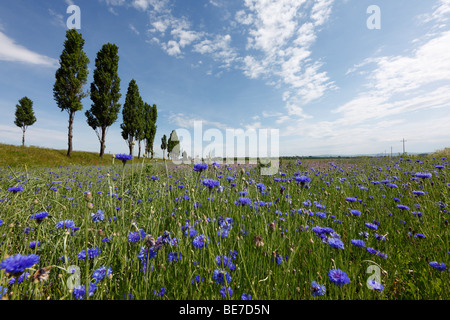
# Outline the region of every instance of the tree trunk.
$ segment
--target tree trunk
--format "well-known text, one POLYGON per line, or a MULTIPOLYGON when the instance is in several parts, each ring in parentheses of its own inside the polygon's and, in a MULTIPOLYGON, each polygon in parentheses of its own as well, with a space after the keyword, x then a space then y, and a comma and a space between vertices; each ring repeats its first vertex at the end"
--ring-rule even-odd
POLYGON ((133 153, 133 147, 132 140, 130 143, 130 140, 128 144, 129 146, 129 154, 132 155, 133 153))
POLYGON ((72 147, 73 129, 74 113, 75 112, 71 111, 69 113, 69 118, 68 137, 68 147, 67 156, 70 157, 72 153, 72 147))
POLYGON ((25 144, 25 130, 23 130, 22 145, 23 147, 25 144))
POLYGON ((100 143, 100 158, 103 158, 104 153, 105 149, 106 129, 107 128, 103 126, 102 129, 102 133, 100 143))
POLYGON ((138 159, 140 159, 141 151, 141 140, 138 140, 138 159))

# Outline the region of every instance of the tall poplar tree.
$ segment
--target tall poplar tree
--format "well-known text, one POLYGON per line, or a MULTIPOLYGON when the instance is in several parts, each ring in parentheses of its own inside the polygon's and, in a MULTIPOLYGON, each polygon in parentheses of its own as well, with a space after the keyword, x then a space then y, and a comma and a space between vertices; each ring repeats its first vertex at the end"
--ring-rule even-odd
POLYGON ((156 127, 157 115, 157 107, 155 104, 152 106, 146 103, 144 105, 145 124, 144 135, 146 144, 145 151, 147 154, 151 154, 151 159, 153 159, 154 155, 154 150, 153 148, 154 140, 156 133, 157 125, 156 127))
POLYGON ((137 127, 142 120, 141 113, 140 114, 142 100, 139 94, 139 89, 134 79, 132 79, 129 84, 124 105, 122 110, 123 122, 120 127, 121 127, 122 131, 121 133, 123 138, 126 142, 129 148, 130 155, 134 154, 133 153, 133 148, 136 137, 137 127))
POLYGON ((105 149, 106 134, 109 127, 117 120, 121 105, 118 102, 121 96, 120 91, 120 79, 118 75, 118 64, 119 60, 118 51, 118 47, 114 44, 108 43, 103 45, 101 50, 98 53, 95 62, 96 68, 93 76, 94 80, 91 84, 90 96, 93 103, 90 109, 86 111, 87 123, 96 133, 100 143, 100 152, 99 156, 103 157, 105 149))
POLYGON ((167 139, 166 135, 163 135, 162 139, 161 137, 161 147, 163 154, 163 159, 165 159, 165 151, 167 148, 167 139))
POLYGON ((64 43, 64 48, 59 60, 60 66, 55 74, 56 80, 53 89, 53 94, 59 108, 63 111, 67 111, 69 116, 68 137, 68 147, 67 156, 71 156, 72 151, 73 125, 75 112, 82 110, 82 105, 81 100, 88 95, 82 90, 87 81, 89 59, 83 50, 84 40, 81 34, 75 29, 69 29, 66 33, 66 39, 64 43))
POLYGON ((137 109, 138 115, 137 121, 135 124, 135 138, 138 142, 138 158, 140 158, 141 152, 141 142, 146 139, 145 138, 145 109, 144 111, 145 104, 141 97, 138 106, 138 111, 137 109))

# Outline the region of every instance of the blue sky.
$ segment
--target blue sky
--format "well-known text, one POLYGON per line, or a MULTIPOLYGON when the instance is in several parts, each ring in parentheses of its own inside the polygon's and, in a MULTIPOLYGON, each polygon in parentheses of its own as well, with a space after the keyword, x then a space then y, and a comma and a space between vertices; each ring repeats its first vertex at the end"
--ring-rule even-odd
MULTIPOLYGON (((15 0, 0 2, 0 143, 21 145, 21 130, 14 125, 14 111, 19 99, 26 95, 33 100, 37 122, 27 130, 26 144, 61 149, 67 149, 68 114, 57 109, 52 90, 67 28, 66 21, 71 14, 66 12, 68 6, 75 3, 81 10, 81 32, 85 41, 84 49, 91 61, 87 89, 92 81, 95 58, 102 45, 111 41, 119 46, 119 72, 123 105, 129 81, 136 79, 143 100, 158 107, 158 127, 154 148, 160 156, 160 141, 163 134, 169 135, 173 129, 193 129, 194 121, 202 121, 204 130, 214 128, 224 133, 226 129, 279 130, 279 155, 367 154, 402 151, 402 138, 406 139, 406 152, 430 152, 450 146, 450 0, 421 1, 417 0, 259 0, 79 0, 50 1, 15 0), (371 14, 366 11, 371 4, 380 8, 381 29, 368 29, 367 22, 371 14)), ((85 97, 83 110, 75 115, 73 149, 98 152, 99 144, 96 134, 86 123, 85 110, 90 108, 91 100, 85 97)), ((109 129, 106 142, 106 153, 126 153, 128 148, 120 133, 121 114, 118 121, 109 129)))

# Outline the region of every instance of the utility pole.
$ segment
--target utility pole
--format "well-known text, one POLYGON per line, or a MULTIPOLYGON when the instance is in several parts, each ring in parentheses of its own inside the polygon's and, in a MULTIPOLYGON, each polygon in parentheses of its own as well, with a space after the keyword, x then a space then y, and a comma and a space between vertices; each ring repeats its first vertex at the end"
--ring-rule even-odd
POLYGON ((403 154, 405 154, 405 142, 407 142, 403 137, 402 143, 403 141, 403 154))

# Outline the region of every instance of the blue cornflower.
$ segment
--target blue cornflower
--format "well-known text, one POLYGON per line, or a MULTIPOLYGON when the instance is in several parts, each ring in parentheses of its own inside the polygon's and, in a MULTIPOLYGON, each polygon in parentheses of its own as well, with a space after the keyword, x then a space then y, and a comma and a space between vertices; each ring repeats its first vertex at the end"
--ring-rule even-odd
POLYGON ((114 156, 116 157, 115 158, 123 162, 124 166, 128 160, 132 160, 133 156, 132 155, 122 154, 118 154, 114 156))
POLYGON ((87 259, 86 258, 86 253, 87 251, 88 260, 90 260, 98 256, 101 252, 101 251, 98 247, 96 248, 95 248, 83 250, 78 254, 78 259, 83 260, 87 259))
POLYGON ((261 192, 266 189, 266 187, 264 183, 257 183, 256 186, 258 190, 259 191, 261 192))
POLYGON ((321 219, 326 219, 327 217, 327 215, 323 212, 317 212, 315 215, 319 217, 321 219))
POLYGON ((182 256, 181 252, 171 252, 168 254, 168 258, 169 262, 176 262, 181 260, 182 256))
POLYGON ((207 164, 199 163, 200 164, 195 164, 193 170, 197 172, 201 172, 208 169, 208 165, 207 164))
POLYGON ((417 172, 419 173, 415 173, 414 176, 420 178, 424 179, 431 178, 432 176, 432 174, 431 173, 427 173, 417 172))
POLYGON ((311 284, 311 292, 312 296, 316 297, 322 295, 324 295, 326 290, 325 287, 325 285, 319 285, 316 281, 312 281, 311 284))
POLYGON ((231 297, 233 293, 233 291, 231 287, 228 288, 228 292, 227 292, 225 287, 223 286, 222 288, 221 286, 220 293, 223 297, 227 297, 228 294, 228 297, 231 297))
POLYGON ((30 219, 35 219, 37 223, 43 222, 41 221, 49 215, 48 212, 41 212, 30 216, 30 219))
POLYGON ((99 222, 104 220, 104 212, 101 210, 99 210, 95 213, 91 213, 92 221, 95 222, 99 222))
POLYGON ((251 200, 250 198, 240 197, 239 198, 237 202, 235 202, 235 204, 244 206, 248 204, 251 204, 251 200))
POLYGON ((232 262, 232 258, 230 258, 226 256, 223 257, 223 260, 221 256, 216 256, 215 263, 219 266, 230 269, 230 271, 234 271, 236 267, 232 262))
POLYGON ((229 230, 222 228, 217 231, 217 235, 221 237, 222 238, 227 238, 228 236, 228 231, 229 230))
POLYGON ((22 191, 23 191, 23 187, 19 186, 16 186, 8 188, 8 191, 10 191, 14 193, 16 193, 22 191))
POLYGON ((251 294, 243 293, 241 296, 241 300, 252 300, 251 294))
POLYGON ((216 284, 225 284, 225 280, 228 285, 231 281, 231 277, 229 273, 221 269, 215 269, 213 273, 213 279, 216 284))
POLYGON ((365 242, 362 240, 357 239, 353 239, 352 238, 351 243, 354 245, 358 247, 363 247, 365 246, 365 242))
POLYGON ((40 245, 40 241, 33 241, 29 243, 29 248, 34 249, 35 247, 39 247, 40 245))
MULTIPOLYGON (((200 282, 200 275, 196 275, 192 280, 191 283, 194 284, 195 282, 198 283, 200 282)), ((201 282, 204 282, 205 280, 204 276, 203 278, 202 276, 201 282)))
POLYGON ((423 234, 421 233, 417 233, 413 236, 415 237, 422 238, 420 239, 425 238, 427 237, 423 234))
POLYGON ((376 224, 370 223, 365 223, 365 226, 369 228, 369 229, 376 230, 378 229, 378 226, 376 224))
POLYGON ((25 255, 17 254, 6 259, 2 261, 0 265, 0 269, 5 269, 6 273, 10 273, 16 275, 23 273, 25 269, 29 268, 38 263, 39 261, 39 256, 35 254, 25 255))
POLYGON ((350 280, 347 274, 343 271, 339 269, 331 269, 328 274, 329 280, 336 284, 338 286, 342 286, 342 285, 350 283, 350 280))
POLYGON ((357 200, 357 198, 355 197, 348 197, 347 196, 346 201, 351 202, 356 202, 357 200))
POLYGON ((159 290, 159 291, 155 289, 153 293, 154 295, 154 296, 158 297, 162 297, 167 293, 167 289, 163 287, 162 286, 159 290))
POLYGON ((375 238, 380 241, 386 241, 386 239, 385 235, 383 235, 375 234, 375 238))
POLYGON ((278 254, 276 254, 276 263, 279 265, 281 265, 283 262, 288 260, 288 256, 282 256, 278 254))
POLYGON ((410 210, 410 208, 408 206, 404 205, 397 205, 397 208, 403 210, 410 210))
POLYGON ((368 252, 377 256, 379 256, 385 259, 387 259, 387 255, 385 253, 378 251, 373 248, 369 247, 367 247, 367 250, 368 252))
MULTIPOLYGON (((17 279, 17 284, 19 284, 23 282, 24 280, 30 276, 30 273, 28 272, 23 272, 17 279)), ((8 284, 11 285, 15 284, 16 282, 16 277, 12 277, 8 280, 8 284)))
POLYGON ((133 232, 131 232, 128 234, 128 238, 129 242, 131 242, 135 243, 141 240, 141 236, 139 232, 137 231, 133 232))
POLYGON ((439 263, 435 261, 431 262, 430 261, 429 265, 434 268, 440 271, 444 271, 448 269, 447 268, 444 262, 440 263, 439 263))
POLYGON ((350 210, 350 214, 354 215, 355 216, 360 216, 361 214, 361 212, 357 210, 350 210))
MULTIPOLYGON (((86 294, 86 290, 84 285, 79 285, 74 288, 72 292, 76 300, 82 300, 85 298, 86 294)), ((96 291, 97 287, 98 286, 94 283, 91 283, 90 285, 89 296, 92 296, 95 291, 96 291)))
POLYGON ((328 238, 328 243, 331 248, 344 249, 344 243, 338 238, 328 238))
POLYGON ((307 176, 297 176, 293 178, 295 179, 294 180, 301 184, 303 186, 307 183, 311 182, 311 178, 307 176))
POLYGON ((94 270, 93 275, 93 277, 96 281, 96 283, 107 277, 112 274, 112 269, 113 268, 104 266, 94 270))
POLYGON ((210 190, 215 187, 218 187, 220 185, 219 181, 211 179, 203 179, 202 184, 203 182, 203 185, 207 186, 210 190))
POLYGON ((384 286, 380 283, 379 283, 374 280, 368 280, 367 283, 373 290, 382 291, 384 290, 384 286))
POLYGON ((4 289, 4 287, 0 285, 0 299, 3 298, 3 297, 7 292, 8 291, 6 287, 4 289))
POLYGON ((155 259, 157 255, 158 251, 155 247, 151 247, 153 248, 141 248, 139 255, 138 254, 138 259, 145 262, 150 259, 155 259))
MULTIPOLYGON (((193 239, 192 244, 193 242, 194 247, 198 248, 202 248, 207 246, 207 238, 206 236, 202 234, 193 239)), ((209 238, 208 239, 209 241, 209 238)))
POLYGON ((75 227, 75 225, 74 221, 70 220, 62 220, 64 221, 60 221, 56 224, 56 228, 60 228, 67 229, 75 227))

